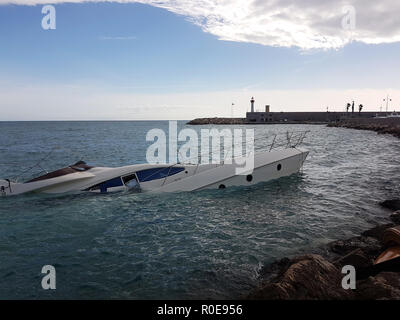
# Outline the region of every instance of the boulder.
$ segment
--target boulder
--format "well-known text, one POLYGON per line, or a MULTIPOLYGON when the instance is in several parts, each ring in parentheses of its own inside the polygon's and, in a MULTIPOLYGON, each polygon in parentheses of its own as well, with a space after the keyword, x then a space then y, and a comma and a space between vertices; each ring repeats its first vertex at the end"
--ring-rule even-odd
MULTIPOLYGON (((376 256, 380 253, 382 249, 382 245, 381 241, 374 237, 368 236, 359 236, 348 239, 344 240, 340 240, 334 241, 328 244, 328 249, 337 255, 341 256, 345 256, 353 251, 358 249, 362 249, 365 254, 369 256, 376 256)), ((375 232, 371 234, 377 235, 375 232)))
POLYGON ((357 282, 356 286, 356 290, 354 290, 357 299, 368 300, 373 300, 380 299, 384 300, 388 299, 393 300, 400 300, 400 278, 398 273, 394 272, 382 272, 377 275, 357 282))
POLYGON ((369 256, 361 249, 356 249, 348 254, 334 261, 334 265, 341 270, 343 266, 347 265, 351 265, 357 268, 355 269, 368 267, 373 265, 373 259, 369 256))
POLYGON ((390 219, 396 224, 399 225, 400 223, 400 210, 397 210, 397 211, 390 215, 390 219))
MULTIPOLYGON (((372 228, 364 232, 359 236, 344 240, 333 241, 316 252, 322 255, 310 254, 298 256, 294 258, 285 258, 265 266, 260 273, 262 284, 245 298, 249 299, 288 300, 326 300, 338 299, 342 300, 355 299, 400 299, 400 278, 396 262, 394 267, 377 268, 372 263, 385 249, 383 238, 385 231, 396 225, 392 223, 372 228), (341 282, 344 276, 341 272, 343 265, 353 265, 357 271, 357 279, 356 290, 344 290, 341 286, 341 282)), ((394 213, 391 217, 393 221, 399 219, 400 211, 394 213)))
POLYGON ((292 260, 286 257, 285 257, 281 259, 262 267, 260 271, 260 275, 262 278, 264 282, 273 278, 275 278, 283 274, 283 272, 287 270, 292 263, 292 260))
POLYGON ((215 117, 213 118, 197 118, 192 120, 187 123, 189 125, 211 125, 209 124, 217 125, 221 125, 238 124, 242 124, 246 123, 246 119, 244 118, 219 118, 215 117))
POLYGON ((386 200, 379 203, 382 206, 393 211, 395 211, 400 210, 400 199, 394 199, 390 200, 386 200))
POLYGON ((278 276, 270 282, 263 285, 247 297, 249 299, 269 299, 299 300, 303 300, 350 299, 354 298, 354 293, 350 290, 344 290, 341 285, 343 275, 339 269, 319 255, 311 254, 294 258, 289 261, 285 260, 281 267, 286 268, 278 272, 278 276))
POLYGON ((381 243, 383 240, 383 235, 386 230, 390 228, 396 226, 392 223, 387 224, 381 225, 380 225, 366 231, 362 233, 362 236, 367 237, 371 237, 376 239, 380 241, 381 243))

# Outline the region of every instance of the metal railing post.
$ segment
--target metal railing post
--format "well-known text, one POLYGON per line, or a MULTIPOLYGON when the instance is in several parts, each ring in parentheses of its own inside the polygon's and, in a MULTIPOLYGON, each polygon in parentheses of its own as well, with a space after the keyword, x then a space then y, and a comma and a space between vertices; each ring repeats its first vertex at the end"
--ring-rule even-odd
POLYGON ((274 138, 269 151, 271 151, 274 145, 277 135, 276 133, 274 136, 274 138))

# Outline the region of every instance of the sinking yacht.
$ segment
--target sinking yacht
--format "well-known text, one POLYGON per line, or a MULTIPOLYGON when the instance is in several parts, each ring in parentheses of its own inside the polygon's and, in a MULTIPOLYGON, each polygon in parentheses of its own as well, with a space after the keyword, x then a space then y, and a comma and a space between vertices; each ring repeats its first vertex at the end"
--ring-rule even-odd
POLYGON ((46 193, 91 192, 105 193, 117 191, 130 190, 141 192, 167 192, 192 191, 206 189, 222 189, 232 186, 252 185, 290 175, 296 173, 301 169, 308 154, 307 150, 297 147, 298 143, 288 144, 282 149, 276 149, 272 144, 268 151, 254 153, 254 169, 246 173, 238 174, 243 164, 247 158, 238 158, 230 163, 223 162, 219 163, 203 164, 138 164, 114 168, 90 166, 84 162, 80 161, 72 165, 46 174, 22 183, 14 182, 8 179, 0 181, 0 196, 6 196, 22 194, 32 192, 46 193))

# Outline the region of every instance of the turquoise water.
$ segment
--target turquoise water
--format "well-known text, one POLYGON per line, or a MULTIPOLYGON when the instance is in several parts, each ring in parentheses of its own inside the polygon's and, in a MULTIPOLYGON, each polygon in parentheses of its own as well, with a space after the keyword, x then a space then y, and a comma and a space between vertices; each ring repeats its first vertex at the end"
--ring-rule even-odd
MULTIPOLYGON (((267 126, 255 126, 258 149, 265 149, 264 136, 291 130, 311 130, 303 146, 311 151, 302 172, 293 176, 254 186, 185 193, 151 195, 130 193, 65 195, 25 195, 0 199, 0 298, 40 299, 45 298, 90 299, 97 298, 148 299, 236 298, 250 290, 258 283, 258 270, 265 264, 275 259, 317 246, 335 239, 352 236, 377 223, 383 223, 389 214, 377 205, 378 201, 400 195, 400 141, 389 135, 378 135, 373 132, 305 125, 271 125, 267 126), (41 289, 41 267, 47 264, 55 266, 57 273, 57 289, 51 292, 41 289)), ((151 144, 144 139, 148 130, 154 128, 168 128, 168 122, 0 122, 0 178, 14 177, 53 150, 48 159, 41 165, 49 171, 75 162, 81 159, 92 165, 116 166, 144 162, 147 147, 151 144)), ((36 171, 23 174, 20 179, 29 178, 36 171)))

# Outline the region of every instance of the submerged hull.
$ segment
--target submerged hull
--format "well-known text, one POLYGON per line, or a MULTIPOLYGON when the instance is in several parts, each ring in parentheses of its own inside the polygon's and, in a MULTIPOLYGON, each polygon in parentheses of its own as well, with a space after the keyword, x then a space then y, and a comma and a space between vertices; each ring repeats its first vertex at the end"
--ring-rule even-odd
POLYGON ((205 187, 209 189, 216 188, 235 186, 248 185, 252 185, 272 180, 291 175, 298 172, 302 167, 305 160, 309 152, 305 152, 303 153, 298 153, 290 156, 286 158, 275 161, 270 162, 259 166, 254 169, 253 173, 246 175, 236 175, 225 180, 223 180, 205 187))
POLYGON ((165 184, 157 188, 154 188, 153 192, 163 192, 192 191, 206 189, 221 189, 232 186, 243 186, 252 185, 290 175, 300 170, 309 152, 302 149, 296 149, 292 148, 279 151, 261 153, 254 155, 254 170, 251 172, 245 172, 238 174, 235 172, 242 167, 235 163, 230 164, 218 165, 196 174, 196 179, 183 179, 170 184, 165 184))
POLYGON ((51 193, 80 192, 97 192, 101 193, 126 190, 135 190, 139 192, 167 192, 192 191, 206 189, 220 189, 232 186, 252 185, 290 175, 299 171, 308 155, 308 151, 300 148, 288 148, 288 149, 259 153, 254 155, 254 169, 245 171, 243 169, 245 158, 235 159, 232 163, 188 165, 182 164, 169 165, 155 164, 141 164, 115 168, 97 167, 90 167, 82 162, 66 168, 61 169, 29 181, 25 183, 15 183, 8 180, 0 180, 0 196, 16 195, 30 192, 51 193))

